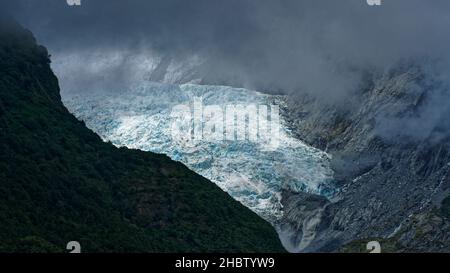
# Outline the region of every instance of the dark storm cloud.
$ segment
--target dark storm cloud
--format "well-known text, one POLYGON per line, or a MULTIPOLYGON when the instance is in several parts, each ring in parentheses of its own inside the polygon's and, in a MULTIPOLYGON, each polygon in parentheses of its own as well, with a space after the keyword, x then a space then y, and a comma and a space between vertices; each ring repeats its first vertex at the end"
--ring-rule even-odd
POLYGON ((136 0, 83 0, 81 7, 69 7, 64 0, 20 0, 11 4, 13 13, 18 15, 22 22, 34 30, 42 40, 56 49, 61 49, 101 47, 113 47, 134 46, 144 44, 163 50, 174 50, 187 49, 200 50, 212 44, 214 39, 220 38, 225 44, 230 44, 228 39, 243 39, 255 33, 258 29, 252 26, 246 18, 254 7, 255 1, 248 2, 235 0, 221 1, 197 0, 193 1, 173 0, 150 1, 136 0))
POLYGON ((236 61, 243 57, 239 52, 242 42, 256 40, 264 35, 252 16, 257 7, 257 1, 241 1, 237 0, 223 1, 197 0, 193 1, 175 0, 150 1, 136 0, 127 1, 115 0, 82 0, 82 7, 69 7, 64 0, 14 0, 5 6, 24 24, 34 32, 40 42, 47 46, 52 54, 56 70, 62 81, 62 86, 70 90, 92 88, 91 84, 97 85, 106 84, 109 88, 113 86, 123 86, 127 76, 134 68, 138 60, 129 61, 139 55, 143 59, 150 50, 157 55, 168 55, 174 58, 192 55, 199 55, 211 61, 219 60, 217 70, 227 70, 219 69, 221 56, 217 55, 227 52, 228 57, 234 50, 236 61), (89 75, 89 71, 77 69, 77 71, 59 71, 60 61, 67 70, 99 63, 105 70, 89 75), (76 82, 77 87, 65 83, 65 78, 72 82, 74 72, 82 74, 77 77, 84 80, 76 82), (117 54, 121 55, 112 65, 109 59, 117 57, 117 54), (84 64, 80 61, 90 61, 84 64))
POLYGON ((206 58, 204 73, 210 78, 222 79, 229 77, 249 86, 261 86, 288 89, 304 89, 314 92, 327 92, 333 88, 338 93, 355 87, 359 76, 356 70, 392 65, 398 60, 421 56, 443 58, 450 40, 450 15, 450 2, 445 0, 424 1, 418 0, 397 0, 385 1, 381 7, 369 7, 364 0, 303 0, 283 1, 261 0, 162 0, 154 1, 132 0, 82 0, 82 7, 69 7, 64 0, 13 0, 11 10, 21 21, 35 32, 39 40, 55 52, 115 49, 130 51, 150 48, 165 54, 198 54, 206 58))
MULTIPOLYGON (((82 0, 82 7, 69 7, 64 0, 13 0, 2 5, 35 33, 39 41, 49 48, 64 92, 73 92, 86 89, 120 89, 134 81, 139 71, 153 65, 148 56, 169 56, 176 59, 185 59, 189 56, 197 56, 204 61, 198 68, 200 76, 209 82, 234 84, 252 88, 292 93, 308 92, 328 101, 347 103, 354 91, 359 89, 363 83, 362 78, 368 73, 380 73, 396 66, 399 62, 425 60, 434 62, 445 69, 431 72, 435 78, 444 78, 450 64, 448 51, 450 40, 450 0, 384 0, 381 7, 371 7, 363 0, 156 0, 82 0)), ((425 117, 435 120, 445 112, 449 93, 444 90, 430 100, 445 101, 424 110, 425 117)))

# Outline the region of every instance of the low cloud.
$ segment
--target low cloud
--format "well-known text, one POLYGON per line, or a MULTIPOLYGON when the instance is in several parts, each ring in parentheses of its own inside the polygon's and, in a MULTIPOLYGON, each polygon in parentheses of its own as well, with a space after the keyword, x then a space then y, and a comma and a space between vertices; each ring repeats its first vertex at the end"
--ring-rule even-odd
MULTIPOLYGON (((82 0, 82 7, 69 7, 64 0, 4 0, 3 6, 34 32, 40 42, 47 46, 52 54, 57 74, 61 75, 62 85, 66 92, 77 92, 81 90, 119 90, 130 83, 143 77, 154 68, 155 60, 167 58, 185 60, 195 56, 203 60, 196 69, 205 82, 216 83, 227 83, 276 93, 311 94, 324 101, 345 104, 348 99, 365 84, 364 77, 368 74, 378 74, 395 67, 402 62, 417 62, 425 60, 447 70, 450 66, 448 50, 450 43, 450 2, 446 0, 405 0, 385 1, 378 7, 368 6, 365 0, 289 0, 283 1, 261 0, 164 0, 154 1, 132 0, 82 0)), ((444 114, 449 97, 446 77, 433 75, 441 91, 436 90, 417 115, 425 118, 419 122, 428 124, 427 120, 439 121, 444 114)), ((415 128, 417 124, 411 123, 411 128, 415 128)), ((388 126, 381 131, 390 131, 388 126)))

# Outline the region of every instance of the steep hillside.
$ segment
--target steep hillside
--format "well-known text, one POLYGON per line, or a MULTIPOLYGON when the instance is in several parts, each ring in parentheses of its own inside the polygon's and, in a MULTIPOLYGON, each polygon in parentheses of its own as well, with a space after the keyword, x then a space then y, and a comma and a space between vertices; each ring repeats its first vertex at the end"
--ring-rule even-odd
POLYGON ((292 240, 308 240, 303 251, 335 251, 342 245, 352 245, 355 239, 366 243, 375 237, 387 243, 389 251, 450 251, 449 220, 437 211, 448 206, 443 200, 450 195, 450 136, 445 112, 449 110, 448 105, 440 109, 436 109, 448 101, 448 88, 431 77, 419 67, 409 65, 396 69, 367 81, 367 86, 351 97, 352 101, 346 103, 348 107, 339 107, 324 104, 313 98, 305 96, 291 102, 288 112, 292 127, 299 138, 314 146, 324 149, 333 156, 332 165, 341 191, 332 200, 316 203, 314 197, 292 196, 287 192, 283 203, 286 209, 284 227, 297 235, 292 240), (312 207, 305 212, 304 206, 312 207), (316 224, 310 226, 311 220, 316 224))
POLYGON ((58 82, 49 65, 50 61, 46 49, 37 45, 31 33, 12 23, 1 21, 0 29, 0 252, 53 252, 65 251, 66 243, 73 240, 80 241, 83 252, 162 252, 187 251, 202 252, 279 252, 284 251, 273 228, 265 221, 223 192, 217 186, 178 163, 162 155, 115 147, 109 143, 105 143, 66 110, 60 100, 58 82))

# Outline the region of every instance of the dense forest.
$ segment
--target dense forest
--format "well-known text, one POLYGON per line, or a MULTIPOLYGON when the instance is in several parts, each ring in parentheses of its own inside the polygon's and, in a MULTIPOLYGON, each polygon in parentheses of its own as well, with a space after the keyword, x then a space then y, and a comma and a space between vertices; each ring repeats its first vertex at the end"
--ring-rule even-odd
POLYGON ((66 252, 66 243, 74 240, 80 242, 83 252, 278 252, 284 251, 272 226, 222 191, 213 183, 191 171, 183 165, 162 155, 116 147, 103 141, 80 121, 70 114, 61 102, 58 81, 50 67, 50 57, 44 47, 37 45, 32 34, 17 24, 2 19, 0 23, 0 252, 66 252))

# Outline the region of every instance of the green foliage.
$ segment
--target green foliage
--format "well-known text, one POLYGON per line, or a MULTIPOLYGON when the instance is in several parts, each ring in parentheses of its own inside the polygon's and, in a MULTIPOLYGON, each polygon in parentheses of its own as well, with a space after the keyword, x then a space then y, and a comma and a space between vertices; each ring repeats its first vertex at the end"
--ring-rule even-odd
POLYGON ((273 228, 265 221, 223 192, 216 185, 163 155, 115 147, 103 141, 67 111, 60 101, 58 82, 50 68, 48 54, 44 47, 37 46, 31 34, 17 26, 2 27, 0 29, 0 252, 64 252, 67 242, 75 240, 80 242, 84 252, 277 252, 284 251, 273 228))

